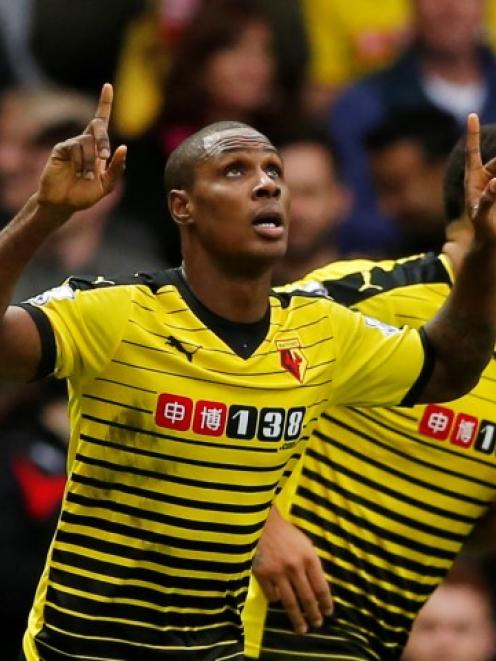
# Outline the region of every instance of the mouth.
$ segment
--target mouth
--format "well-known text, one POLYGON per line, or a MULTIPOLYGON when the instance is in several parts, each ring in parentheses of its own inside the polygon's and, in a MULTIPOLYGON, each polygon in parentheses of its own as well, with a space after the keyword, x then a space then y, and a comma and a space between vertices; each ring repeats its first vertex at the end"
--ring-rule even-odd
POLYGON ((257 234, 265 238, 276 239, 281 237, 284 235, 285 225, 283 217, 281 213, 277 211, 265 211, 263 212, 259 212, 255 217, 252 224, 257 234))

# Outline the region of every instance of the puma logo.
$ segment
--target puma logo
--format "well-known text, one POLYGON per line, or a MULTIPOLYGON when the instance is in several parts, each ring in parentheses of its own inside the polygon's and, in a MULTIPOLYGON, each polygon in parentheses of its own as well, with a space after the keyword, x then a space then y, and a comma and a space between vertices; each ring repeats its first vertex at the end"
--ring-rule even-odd
POLYGON ((192 362, 193 357, 198 349, 198 347, 193 350, 194 351, 189 351, 178 339, 171 335, 167 339, 167 344, 178 350, 179 352, 184 354, 187 358, 188 362, 192 362))
POLYGON ((380 291, 384 290, 382 286, 376 285, 371 282, 372 275, 370 271, 362 271, 361 274, 363 279, 363 283, 358 290, 359 293, 368 289, 376 289, 380 291))
POLYGON ((99 284, 105 284, 114 285, 116 284, 115 281, 106 279, 102 276, 98 276, 95 280, 92 281, 92 284, 98 285, 99 284))

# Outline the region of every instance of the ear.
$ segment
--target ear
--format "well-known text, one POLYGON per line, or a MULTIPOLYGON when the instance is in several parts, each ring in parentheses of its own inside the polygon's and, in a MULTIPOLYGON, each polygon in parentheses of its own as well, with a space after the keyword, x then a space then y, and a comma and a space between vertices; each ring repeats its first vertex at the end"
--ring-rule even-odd
POLYGON ((168 204, 171 215, 173 219, 178 225, 182 226, 190 224, 193 222, 191 211, 191 201, 189 195, 185 190, 174 189, 169 192, 168 204))

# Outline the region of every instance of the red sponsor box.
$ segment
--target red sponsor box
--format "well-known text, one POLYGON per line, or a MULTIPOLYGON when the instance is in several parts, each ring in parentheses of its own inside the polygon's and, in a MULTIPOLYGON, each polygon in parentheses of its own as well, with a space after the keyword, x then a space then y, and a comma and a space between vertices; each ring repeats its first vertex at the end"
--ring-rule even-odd
POLYGON ((462 413, 457 416, 450 439, 453 444, 469 448, 474 441, 478 427, 478 420, 476 417, 462 413))
POLYGON ((215 402, 204 400, 199 400, 196 405, 193 423, 193 429, 195 433, 203 435, 214 436, 221 436, 224 431, 227 415, 227 406, 220 402, 215 402))
POLYGON ((159 426, 178 431, 185 431, 189 429, 193 411, 193 401, 189 398, 173 394, 163 393, 159 395, 155 416, 155 423, 159 426))
POLYGON ((446 440, 449 435, 455 415, 451 409, 437 405, 428 405, 425 409, 424 414, 419 425, 419 432, 424 435, 439 440, 446 440))

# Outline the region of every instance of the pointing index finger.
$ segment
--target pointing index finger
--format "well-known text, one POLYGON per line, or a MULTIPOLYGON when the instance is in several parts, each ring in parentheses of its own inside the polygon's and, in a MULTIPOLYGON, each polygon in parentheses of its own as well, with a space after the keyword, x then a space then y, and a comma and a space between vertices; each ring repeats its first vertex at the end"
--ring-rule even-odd
POLYGON ((480 174, 483 168, 480 149, 480 128, 478 115, 475 113, 469 113, 467 120, 467 129, 465 155, 465 175, 466 197, 466 202, 470 211, 474 208, 478 201, 480 193, 477 189, 477 178, 480 174))
POLYGON ((95 115, 95 119, 101 120, 104 124, 106 129, 108 127, 112 108, 113 96, 113 86, 109 83, 105 83, 102 87, 98 104, 95 115))
POLYGON ((105 83, 102 87, 97 108, 94 116, 84 131, 85 134, 90 134, 94 137, 99 158, 104 161, 110 157, 111 151, 108 133, 108 127, 112 108, 113 94, 113 89, 111 84, 105 83))

